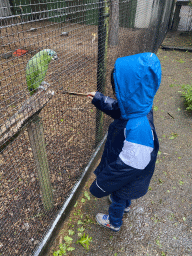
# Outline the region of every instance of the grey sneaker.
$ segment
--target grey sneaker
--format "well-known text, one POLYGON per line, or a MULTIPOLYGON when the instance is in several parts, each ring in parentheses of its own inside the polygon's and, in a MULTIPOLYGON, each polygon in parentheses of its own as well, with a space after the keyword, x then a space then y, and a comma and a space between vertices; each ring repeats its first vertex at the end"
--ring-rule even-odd
POLYGON ((117 232, 118 231, 120 230, 120 227, 114 227, 114 226, 110 224, 109 217, 110 216, 105 214, 99 213, 96 215, 96 219, 98 223, 99 224, 107 228, 117 232))
MULTIPOLYGON (((124 211, 124 213, 126 213, 130 212, 131 208, 132 207, 126 207, 124 211)), ((110 194, 108 198, 111 203, 112 203, 111 195, 110 194)))

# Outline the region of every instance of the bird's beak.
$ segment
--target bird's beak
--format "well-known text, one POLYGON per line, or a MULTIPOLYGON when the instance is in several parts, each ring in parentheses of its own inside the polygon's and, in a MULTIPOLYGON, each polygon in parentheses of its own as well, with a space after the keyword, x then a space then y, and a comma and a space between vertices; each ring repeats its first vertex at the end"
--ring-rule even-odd
POLYGON ((54 55, 53 60, 58 60, 58 56, 56 55, 54 55))

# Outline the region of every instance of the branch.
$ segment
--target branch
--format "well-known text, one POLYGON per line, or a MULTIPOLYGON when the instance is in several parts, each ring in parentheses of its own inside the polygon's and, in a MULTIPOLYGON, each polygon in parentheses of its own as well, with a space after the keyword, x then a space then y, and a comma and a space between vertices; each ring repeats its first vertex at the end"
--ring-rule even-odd
POLYGON ((54 91, 49 90, 47 89, 51 86, 47 83, 43 81, 41 85, 45 88, 44 89, 40 89, 28 99, 27 99, 18 111, 3 124, 0 127, 0 147, 1 149, 2 145, 9 141, 13 136, 17 134, 22 127, 28 120, 31 117, 38 112, 40 112, 45 105, 47 104, 54 94, 54 91))

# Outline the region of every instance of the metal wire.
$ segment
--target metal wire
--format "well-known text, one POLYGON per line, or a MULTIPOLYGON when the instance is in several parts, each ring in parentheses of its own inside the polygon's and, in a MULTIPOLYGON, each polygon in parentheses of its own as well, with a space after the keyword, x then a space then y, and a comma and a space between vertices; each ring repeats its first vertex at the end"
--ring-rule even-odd
POLYGON ((148 51, 156 52, 166 33, 172 7, 172 1, 168 0, 143 1, 127 0, 117 0, 110 3, 106 0, 66 1, 53 0, 47 1, 5 0, 0 2, 0 38, 1 42, 0 51, 0 174, 1 181, 0 192, 0 216, 1 222, 0 255, 30 255, 38 245, 54 220, 70 192, 81 175, 97 145, 102 139, 112 119, 98 112, 87 98, 78 97, 74 95, 62 94, 62 91, 72 91, 84 93, 98 90, 112 97, 112 89, 110 83, 110 74, 117 57, 148 51), (44 79, 47 83, 46 90, 39 89, 31 96, 26 83, 26 65, 33 56, 43 49, 52 49, 57 53, 58 59, 50 62, 47 73, 44 79), (114 18, 116 22, 112 22, 114 18))

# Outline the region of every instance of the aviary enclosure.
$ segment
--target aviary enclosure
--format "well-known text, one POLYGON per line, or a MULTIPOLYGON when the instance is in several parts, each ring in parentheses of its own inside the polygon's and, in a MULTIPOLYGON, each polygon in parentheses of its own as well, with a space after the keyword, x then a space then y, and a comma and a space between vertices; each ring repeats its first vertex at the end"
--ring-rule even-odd
POLYGON ((117 57, 149 51, 156 52, 166 33, 174 6, 174 1, 166 0, 114 0, 110 1, 98 0, 67 0, 63 1, 55 0, 0 0, 0 134, 0 225, 1 229, 0 238, 0 255, 33 255, 52 224, 62 206, 87 165, 98 144, 105 134, 111 119, 96 110, 86 97, 79 97, 63 93, 64 91, 87 92, 97 90, 108 95, 112 95, 110 83, 110 74, 117 57), (58 59, 49 64, 48 71, 44 81, 45 88, 38 90, 32 97, 27 88, 25 73, 27 63, 31 57, 43 49, 52 49, 57 53, 58 59))

